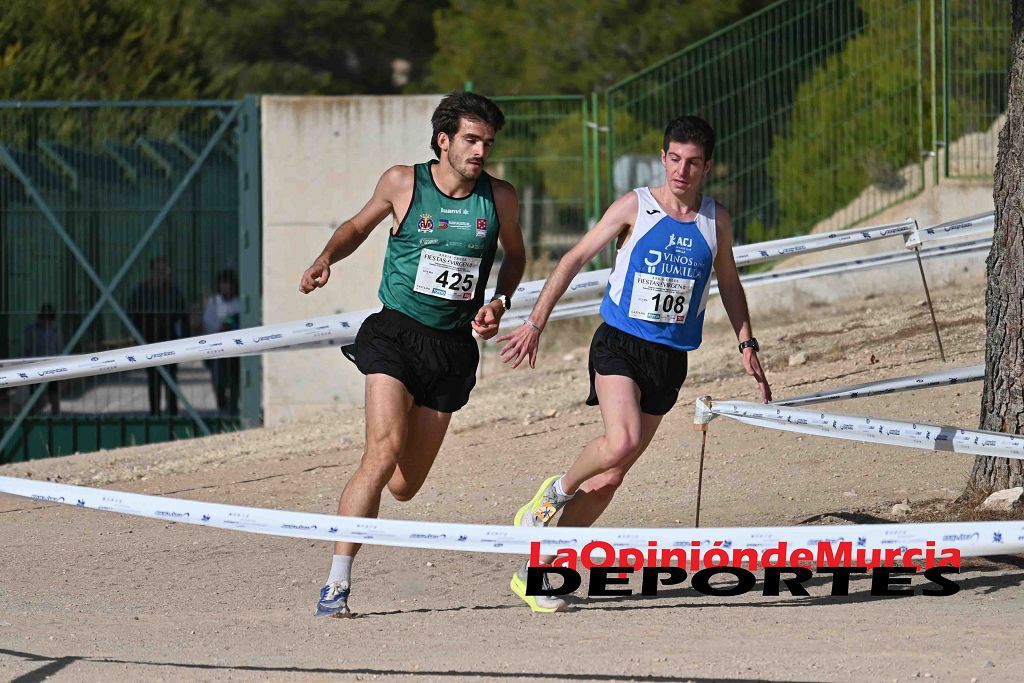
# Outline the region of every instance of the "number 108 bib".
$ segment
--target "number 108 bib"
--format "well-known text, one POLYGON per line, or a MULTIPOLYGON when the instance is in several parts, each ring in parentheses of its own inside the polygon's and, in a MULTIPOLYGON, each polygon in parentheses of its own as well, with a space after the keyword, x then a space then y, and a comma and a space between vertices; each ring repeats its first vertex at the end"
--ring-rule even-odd
POLYGON ((679 324, 685 321, 691 305, 694 283, 694 279, 652 275, 635 272, 630 302, 629 317, 652 322, 679 324))
POLYGON ((482 259, 477 257, 455 255, 428 249, 422 249, 413 291, 445 299, 463 301, 473 299, 482 259))

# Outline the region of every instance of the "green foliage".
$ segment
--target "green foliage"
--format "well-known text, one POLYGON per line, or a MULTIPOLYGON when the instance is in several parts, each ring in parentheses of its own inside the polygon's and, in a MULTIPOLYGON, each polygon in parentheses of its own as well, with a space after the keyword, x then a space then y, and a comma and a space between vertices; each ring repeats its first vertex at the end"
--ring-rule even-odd
POLYGON ((208 62, 218 84, 235 96, 250 92, 317 95, 358 93, 381 94, 401 92, 405 84, 393 78, 395 60, 406 60, 412 68, 409 77, 414 81, 423 79, 423 67, 434 50, 430 14, 446 0, 282 0, 271 2, 260 0, 216 0, 206 4, 210 8, 203 22, 211 28, 208 62))
POLYGON ((0 99, 48 99, 192 98, 210 94, 208 78, 202 73, 202 40, 196 27, 196 10, 189 1, 141 2, 129 0, 5 0, 0 21, 0 99))
MULTIPOLYGON (((544 152, 537 160, 537 168, 548 196, 561 201, 568 200, 578 195, 584 183, 584 168, 582 164, 570 164, 563 161, 572 154, 579 154, 582 117, 581 112, 567 117, 548 128, 538 139, 538 148, 544 152)), ((643 126, 625 111, 615 111, 613 127, 638 140, 640 148, 647 154, 657 155, 662 143, 662 132, 649 129, 643 126)), ((600 156, 599 178, 607 178, 611 171, 608 167, 606 154, 600 156)))
POLYGON ((950 78, 949 89, 950 124, 949 139, 953 141, 967 133, 987 130, 998 116, 1006 110, 1007 74, 1010 55, 1006 47, 1011 44, 1010 1, 1004 0, 952 0, 949 4, 948 24, 949 42, 948 51, 950 78))
POLYGON ((919 159, 921 144, 920 82, 917 58, 917 3, 859 0, 858 4, 869 21, 863 33, 848 41, 843 51, 831 57, 799 87, 785 133, 775 138, 768 165, 779 207, 781 225, 775 236, 800 234, 856 197, 871 184, 882 190, 895 191, 905 182, 898 169, 919 159))
POLYGON ((641 4, 627 0, 507 0, 503 2, 481 2, 477 0, 451 0, 450 7, 435 11, 434 24, 437 35, 437 51, 430 64, 430 81, 440 89, 458 88, 471 79, 479 91, 512 95, 549 93, 576 94, 601 89, 673 53, 762 6, 767 1, 743 0, 655 0, 641 4))
POLYGON ((480 91, 507 94, 583 93, 612 84, 765 4, 768 0, 677 1, 583 0, 569 3, 546 0, 281 0, 160 0, 2 0, 0 12, 0 99, 235 98, 249 92, 292 94, 325 94, 423 92, 459 88, 472 79, 480 91), (404 61, 407 75, 395 78, 404 61))
POLYGON ((396 60, 406 60, 413 89, 424 79, 425 66, 434 49, 431 15, 445 0, 277 0, 162 0, 158 2, 131 0, 3 0, 0 12, 0 99, 17 100, 57 99, 161 99, 236 98, 250 92, 296 94, 400 93, 407 84, 394 78, 396 60))

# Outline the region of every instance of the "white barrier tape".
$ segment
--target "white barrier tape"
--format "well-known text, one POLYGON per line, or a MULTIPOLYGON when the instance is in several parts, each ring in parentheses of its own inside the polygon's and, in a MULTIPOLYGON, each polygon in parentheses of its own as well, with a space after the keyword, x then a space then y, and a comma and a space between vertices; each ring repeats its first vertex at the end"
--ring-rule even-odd
MULTIPOLYGON (((876 226, 801 236, 745 245, 735 246, 733 252, 737 265, 744 266, 756 264, 799 253, 811 253, 891 237, 910 234, 917 226, 916 221, 909 218, 901 222, 876 226)), ((579 274, 570 283, 565 296, 574 297, 598 293, 603 295, 611 269, 603 269, 579 274)), ((538 280, 520 284, 515 297, 517 305, 532 304, 539 295, 546 280, 538 280)), ((493 296, 493 290, 488 290, 487 297, 493 296)))
MULTIPOLYGON (((555 306, 550 315, 548 321, 558 320, 593 315, 599 313, 603 299, 589 299, 584 301, 560 303, 555 306)), ((530 315, 530 309, 522 311, 513 310, 501 319, 500 328, 516 327, 524 323, 530 315)))
MULTIPOLYGON (((582 272, 572 279, 563 299, 597 294, 603 295, 608 282, 611 268, 582 272)), ((530 308, 537 299, 547 280, 543 279, 521 283, 513 296, 514 310, 525 308, 530 308)), ((489 299, 493 296, 494 290, 489 288, 485 297, 489 299)))
MULTIPOLYGON (((744 287, 755 286, 762 284, 788 281, 893 265, 908 262, 914 262, 916 257, 913 253, 902 251, 895 251, 872 256, 831 262, 775 272, 775 271, 749 275, 741 279, 744 287)), ((989 250, 991 246, 990 238, 961 243, 939 245, 919 251, 921 259, 959 255, 989 250)), ((712 293, 718 291, 713 288, 712 293)))
POLYGON ((712 401, 710 396, 702 396, 695 400, 695 409, 694 424, 698 426, 709 424, 716 416, 712 409, 712 401))
MULTIPOLYGON (((360 324, 378 309, 365 309, 338 315, 286 322, 234 331, 95 353, 61 357, 56 360, 0 368, 0 388, 12 387, 191 361, 260 354, 266 351, 329 341, 339 345, 352 344, 360 324)), ((906 252, 890 253, 786 270, 744 276, 740 279, 745 287, 815 277, 842 272, 878 267, 914 260, 914 255, 906 252)), ((921 259, 969 253, 990 248, 990 240, 984 239, 951 245, 941 245, 920 251, 921 259)), ((559 313, 560 318, 591 315, 599 310, 600 302, 567 302, 559 313)), ((582 274, 577 294, 591 292, 605 270, 582 274)), ((529 314, 520 308, 516 315, 503 322, 502 327, 520 324, 529 314)), ((718 294, 717 283, 713 283, 710 294, 718 294)), ((542 286, 543 280, 527 284, 542 286)))
POLYGON ((726 416, 751 425, 805 434, 871 443, 878 443, 927 450, 1018 459, 1024 459, 1024 437, 998 432, 964 429, 952 426, 905 422, 882 417, 832 413, 737 401, 716 401, 709 410, 716 415, 726 416))
POLYGON ((984 366, 978 365, 950 371, 946 370, 861 384, 794 397, 789 399, 774 401, 771 405, 790 406, 805 405, 841 399, 848 399, 894 393, 904 391, 952 385, 962 383, 984 380, 984 366))
POLYGON ((37 357, 16 358, 0 360, 0 369, 31 365, 46 362, 58 362, 65 357, 59 356, 39 356, 37 357))
POLYGON ((240 356, 330 339, 343 344, 352 342, 360 325, 375 310, 365 310, 337 315, 286 322, 239 330, 88 354, 61 357, 54 361, 4 368, 0 372, 0 387, 11 387, 55 380, 61 380, 182 362, 240 356))
MULTIPOLYGON (((818 277, 836 273, 867 269, 914 261, 915 255, 903 251, 894 251, 874 256, 830 262, 823 264, 765 273, 741 275, 741 282, 745 288, 774 283, 818 277)), ((920 251, 920 255, 923 260, 979 252, 990 248, 990 240, 985 239, 954 245, 941 245, 920 251)), ((549 320, 588 316, 599 313, 602 299, 591 299, 556 305, 549 320)), ((502 318, 501 328, 514 327, 522 324, 529 315, 529 311, 517 308, 502 318)), ((719 294, 717 282, 713 281, 709 293, 712 297, 719 294)))
POLYGON ((994 212, 989 212, 921 229, 915 229, 908 234, 905 243, 905 247, 910 248, 920 247, 923 243, 943 239, 958 238, 970 235, 987 233, 991 234, 994 230, 994 212))
POLYGON ((738 266, 746 266, 800 253, 809 253, 853 245, 890 237, 909 234, 918 227, 914 219, 908 218, 901 222, 863 228, 856 228, 826 233, 820 233, 734 247, 734 258, 738 266))
POLYGON ((168 522, 179 522, 230 530, 323 541, 344 541, 384 546, 529 555, 531 541, 542 542, 542 552, 554 553, 558 548, 580 549, 591 541, 607 542, 614 548, 645 548, 651 540, 661 548, 691 548, 697 542, 701 548, 773 548, 784 542, 792 549, 803 547, 816 550, 819 543, 849 542, 859 549, 923 548, 931 541, 939 548, 956 548, 964 556, 1024 553, 1024 521, 727 528, 577 528, 569 527, 525 528, 510 526, 357 518, 220 504, 7 477, 0 477, 0 492, 42 501, 133 515, 168 522))

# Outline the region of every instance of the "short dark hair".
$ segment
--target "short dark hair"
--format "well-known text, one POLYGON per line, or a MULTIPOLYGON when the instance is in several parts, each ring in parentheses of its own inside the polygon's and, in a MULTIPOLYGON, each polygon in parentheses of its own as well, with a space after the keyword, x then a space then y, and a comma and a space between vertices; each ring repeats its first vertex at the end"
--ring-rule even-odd
POLYGON ((688 143, 697 144, 703 148, 705 161, 712 159, 715 145, 715 132, 711 125, 702 118, 695 116, 681 116, 670 122, 665 130, 663 146, 663 151, 667 152, 671 142, 688 143))
POLYGON ((444 131, 450 138, 456 134, 463 118, 484 123, 492 128, 497 132, 503 127, 505 119, 501 109, 491 100, 481 95, 470 92, 451 92, 443 98, 435 110, 431 118, 433 129, 433 136, 431 142, 431 146, 436 156, 440 159, 441 150, 437 142, 438 134, 444 131))
POLYGON ((231 268, 226 268, 217 273, 215 281, 215 286, 218 286, 223 283, 232 285, 237 292, 238 288, 238 278, 235 270, 231 268))

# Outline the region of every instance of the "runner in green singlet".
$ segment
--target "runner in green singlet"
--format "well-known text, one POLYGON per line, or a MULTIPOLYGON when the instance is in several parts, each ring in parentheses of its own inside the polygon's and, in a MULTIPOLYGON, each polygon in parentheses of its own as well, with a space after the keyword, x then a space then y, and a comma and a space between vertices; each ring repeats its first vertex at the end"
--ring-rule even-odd
MULTIPOLYGON (((366 320, 360 328, 354 346, 343 349, 366 377, 366 443, 361 462, 340 497, 339 515, 375 518, 385 486, 398 501, 409 501, 422 486, 443 441, 452 413, 465 405, 474 386, 479 355, 472 331, 487 340, 493 336, 525 269, 525 252, 518 215, 518 199, 513 185, 490 176, 482 169, 505 118, 493 101, 472 93, 451 93, 442 100, 432 116, 434 161, 413 166, 393 166, 382 175, 372 196, 360 212, 340 226, 301 278, 300 291, 307 294, 328 283, 331 265, 351 254, 389 214, 393 219, 379 293, 383 309, 366 320), (485 288, 499 242, 504 252, 496 284, 496 296, 485 303, 485 288)), ((330 574, 320 594, 316 615, 349 616, 351 564, 360 545, 341 541, 336 544, 330 574)))

